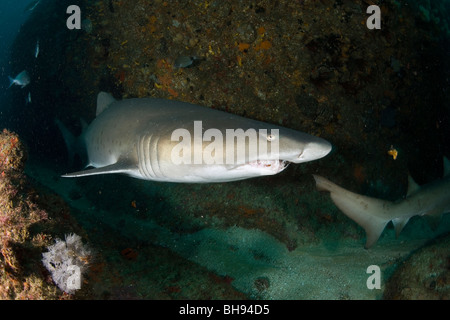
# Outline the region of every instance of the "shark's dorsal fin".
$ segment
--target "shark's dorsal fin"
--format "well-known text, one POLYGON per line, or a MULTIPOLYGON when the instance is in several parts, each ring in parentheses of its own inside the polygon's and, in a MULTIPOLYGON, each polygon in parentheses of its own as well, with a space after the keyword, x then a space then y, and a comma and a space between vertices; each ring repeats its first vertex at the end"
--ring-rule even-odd
POLYGON ((100 92, 97 97, 97 103, 96 116, 97 116, 103 112, 106 109, 113 103, 116 102, 116 101, 112 95, 108 93, 104 92, 100 92))
POLYGON ((450 160, 448 158, 444 156, 443 159, 444 175, 444 177, 448 175, 450 175, 450 160))
POLYGON ((78 177, 95 175, 104 174, 110 174, 117 173, 128 174, 133 171, 137 170, 137 165, 127 159, 122 160, 118 160, 116 163, 102 167, 94 168, 66 174, 61 177, 78 177))
POLYGON ((409 174, 408 177, 408 187, 407 196, 408 196, 413 193, 420 189, 420 187, 409 174))

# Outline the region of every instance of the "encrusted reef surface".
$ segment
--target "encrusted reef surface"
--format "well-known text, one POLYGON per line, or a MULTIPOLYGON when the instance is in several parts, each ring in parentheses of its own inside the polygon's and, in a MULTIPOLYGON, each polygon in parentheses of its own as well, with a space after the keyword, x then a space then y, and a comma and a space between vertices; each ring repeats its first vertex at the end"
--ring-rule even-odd
POLYGON ((401 264, 395 272, 386 288, 384 298, 389 299, 419 299, 423 300, 440 299, 450 300, 450 256, 449 252, 450 244, 450 237, 435 241, 413 253, 408 259, 401 264))
MULTIPOLYGON (((33 81, 26 89, 12 89, 12 110, 4 114, 8 127, 18 131, 30 148, 30 159, 27 174, 60 195, 68 204, 59 204, 83 229, 91 245, 103 253, 93 268, 102 274, 88 281, 92 296, 108 298, 259 298, 277 299, 316 298, 344 299, 413 298, 421 295, 382 294, 388 281, 399 265, 409 265, 413 251, 435 236, 449 231, 449 217, 445 216, 437 232, 432 231, 422 218, 413 218, 397 240, 391 227, 387 229, 377 245, 368 252, 363 249, 364 231, 346 217, 324 196, 315 190, 311 174, 318 173, 353 191, 394 201, 405 195, 408 172, 422 185, 442 176, 442 156, 450 156, 450 137, 448 78, 448 5, 443 1, 350 1, 344 0, 302 1, 183 1, 105 0, 101 1, 79 1, 83 19, 82 30, 67 30, 66 25, 68 0, 37 7, 21 31, 13 47, 12 64, 18 71, 28 69, 33 81), (181 100, 314 134, 333 142, 334 152, 322 160, 293 166, 276 176, 225 184, 198 185, 153 183, 120 176, 100 176, 71 180, 58 178, 60 174, 70 171, 62 138, 53 122, 56 117, 75 133, 80 131, 80 117, 89 122, 94 120, 96 96, 99 91, 110 91, 116 98, 153 97, 181 100), (382 290, 368 290, 366 268, 375 263, 383 272, 382 290), (366 8, 372 4, 381 6, 382 30, 368 30, 366 8), (38 38, 41 52, 36 60, 31 57, 38 38), (33 96, 33 104, 23 106, 28 91, 33 96)), ((431 290, 435 290, 433 298, 446 298, 442 286, 448 286, 448 277, 442 277, 431 290)), ((440 254, 448 256, 447 246, 439 246, 440 254)), ((72 229, 56 235, 61 238, 72 229)))
POLYGON ((0 229, 0 299, 54 299, 61 296, 61 292, 58 292, 52 282, 47 279, 48 275, 40 262, 42 251, 51 240, 50 232, 54 227, 54 222, 59 223, 58 227, 70 229, 63 220, 49 221, 55 216, 56 212, 63 212, 66 207, 62 201, 58 203, 58 197, 46 197, 46 207, 52 203, 57 206, 48 211, 38 204, 42 201, 36 190, 32 188, 23 172, 27 154, 25 148, 19 139, 17 135, 5 129, 0 135, 0 229))

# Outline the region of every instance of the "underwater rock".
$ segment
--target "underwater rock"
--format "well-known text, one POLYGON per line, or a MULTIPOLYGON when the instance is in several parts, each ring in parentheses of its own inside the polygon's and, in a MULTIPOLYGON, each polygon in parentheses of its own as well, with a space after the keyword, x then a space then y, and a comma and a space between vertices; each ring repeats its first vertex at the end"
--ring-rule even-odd
POLYGON ((47 219, 47 213, 36 206, 30 196, 26 194, 26 182, 23 172, 27 152, 16 134, 4 129, 0 136, 0 170, 1 174, 0 185, 0 299, 41 299, 45 298, 54 299, 58 297, 55 287, 46 283, 45 279, 39 271, 39 262, 33 263, 33 256, 45 242, 46 235, 42 233, 36 234, 30 232, 33 225, 38 225, 47 219), (27 257, 27 262, 23 261, 23 257, 27 257))
POLYGON ((254 285, 258 292, 263 292, 267 290, 270 286, 270 281, 268 277, 260 277, 256 279, 255 278, 254 285))
POLYGON ((4 129, 2 133, 0 133, 0 170, 2 173, 2 177, 5 177, 10 171, 14 171, 19 172, 23 171, 27 157, 27 152, 19 138, 16 134, 4 129))
POLYGON ((25 163, 27 156, 27 151, 17 135, 5 129, 0 134, 0 275, 0 299, 61 299, 61 293, 54 284, 48 281, 39 257, 44 248, 52 243, 52 234, 61 232, 71 232, 76 224, 70 216, 66 214, 64 204, 59 197, 35 188, 24 173, 25 163))
POLYGON ((241 24, 236 30, 239 38, 242 42, 247 43, 251 43, 255 41, 256 39, 256 35, 255 28, 250 24, 241 24))
POLYGON ((83 29, 86 33, 90 34, 92 32, 93 28, 93 27, 92 23, 90 19, 84 19, 81 24, 82 31, 83 29))
POLYGON ((300 94, 295 97, 295 102, 297 106, 306 117, 311 120, 315 123, 319 125, 324 126, 331 122, 334 116, 333 111, 326 103, 319 103, 314 97, 307 94, 300 94))
POLYGON ((450 257, 449 253, 450 241, 450 235, 448 235, 424 247, 411 255, 395 272, 386 286, 384 298, 387 299, 427 300, 432 299, 446 300, 450 299, 450 257))
POLYGON ((317 116, 318 112, 319 103, 317 101, 313 96, 306 94, 299 94, 295 97, 295 101, 297 106, 301 111, 303 113, 309 118, 314 118, 317 116))

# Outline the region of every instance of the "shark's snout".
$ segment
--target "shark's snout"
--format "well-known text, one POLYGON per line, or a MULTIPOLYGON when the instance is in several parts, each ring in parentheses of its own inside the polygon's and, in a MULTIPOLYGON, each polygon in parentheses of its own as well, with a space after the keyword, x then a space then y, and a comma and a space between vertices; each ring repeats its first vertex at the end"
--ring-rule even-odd
POLYGON ((328 141, 321 139, 320 140, 308 143, 302 150, 300 154, 298 155, 298 159, 297 163, 311 161, 323 158, 324 157, 330 153, 332 149, 332 146, 328 141))

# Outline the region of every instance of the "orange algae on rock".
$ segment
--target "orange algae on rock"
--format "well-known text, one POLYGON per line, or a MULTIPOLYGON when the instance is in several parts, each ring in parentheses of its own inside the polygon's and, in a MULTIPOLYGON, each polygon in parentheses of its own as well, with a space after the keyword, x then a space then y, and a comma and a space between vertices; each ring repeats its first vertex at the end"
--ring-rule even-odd
POLYGON ((17 135, 8 131, 6 128, 0 135, 0 169, 3 174, 1 175, 5 175, 4 171, 14 170, 19 171, 23 169, 26 158, 26 154, 17 135))
POLYGON ((32 237, 29 230, 32 225, 46 218, 45 212, 35 207, 23 193, 25 186, 23 171, 26 157, 26 152, 17 135, 5 129, 0 134, 0 169, 1 173, 0 180, 0 299, 41 299, 45 297, 52 298, 57 298, 57 289, 51 284, 46 284, 43 276, 37 272, 30 272, 29 264, 25 265, 22 260, 24 256, 30 256, 37 251, 32 244, 32 237))
POLYGON ((241 52, 245 52, 244 51, 249 49, 250 45, 247 43, 240 43, 238 46, 238 47, 241 52))
MULTIPOLYGON (((0 299, 49 299, 70 298, 57 289, 46 273, 41 262, 41 254, 45 247, 52 243, 50 231, 54 232, 57 226, 61 226, 61 217, 53 216, 50 209, 42 209, 38 192, 34 189, 24 173, 25 161, 28 154, 17 134, 11 132, 5 129, 0 134, 0 271, 0 299), (48 215, 52 215, 51 222, 48 215)), ((67 231, 66 226, 62 227, 67 231)))
POLYGON ((264 41, 262 41, 259 47, 261 49, 266 50, 271 48, 272 47, 272 43, 270 41, 266 40, 264 41))

